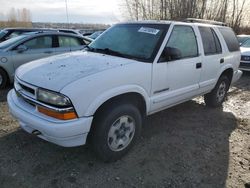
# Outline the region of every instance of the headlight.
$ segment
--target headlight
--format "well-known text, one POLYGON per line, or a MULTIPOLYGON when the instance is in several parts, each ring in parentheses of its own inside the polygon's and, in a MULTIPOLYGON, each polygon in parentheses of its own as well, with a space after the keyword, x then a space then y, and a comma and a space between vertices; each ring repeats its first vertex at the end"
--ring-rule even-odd
POLYGON ((65 96, 61 94, 54 92, 42 89, 39 88, 37 94, 37 100, 41 101, 39 102, 44 102, 44 103, 58 107, 68 107, 72 106, 71 102, 70 102, 69 98, 68 98, 65 96))

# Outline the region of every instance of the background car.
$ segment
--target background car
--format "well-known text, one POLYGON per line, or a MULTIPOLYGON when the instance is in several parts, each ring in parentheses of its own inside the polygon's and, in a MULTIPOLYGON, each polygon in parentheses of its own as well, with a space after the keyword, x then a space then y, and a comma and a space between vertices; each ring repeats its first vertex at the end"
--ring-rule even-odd
POLYGON ((81 36, 83 36, 81 32, 78 31, 80 30, 72 29, 58 29, 59 32, 70 33, 71 34, 75 34, 81 36))
POLYGON ((250 39, 250 35, 237 35, 237 38, 239 42, 240 46, 249 39, 250 39))
POLYGON ((241 51, 241 59, 239 69, 242 70, 246 71, 250 71, 250 39, 246 40, 240 47, 241 51))
POLYGON ((92 34, 87 36, 88 38, 95 39, 105 31, 97 31, 93 33, 92 34))
POLYGON ((24 33, 32 32, 41 31, 57 31, 53 29, 49 29, 43 28, 44 29, 38 28, 7 28, 0 31, 0 42, 2 42, 9 39, 20 35, 24 33))
POLYGON ((0 43, 0 88, 5 87, 8 82, 13 82, 14 74, 15 70, 21 65, 30 61, 50 56, 68 52, 82 49, 91 42, 91 40, 77 35, 70 34, 58 32, 30 32, 32 33, 27 33, 8 40, 4 42, 0 43))

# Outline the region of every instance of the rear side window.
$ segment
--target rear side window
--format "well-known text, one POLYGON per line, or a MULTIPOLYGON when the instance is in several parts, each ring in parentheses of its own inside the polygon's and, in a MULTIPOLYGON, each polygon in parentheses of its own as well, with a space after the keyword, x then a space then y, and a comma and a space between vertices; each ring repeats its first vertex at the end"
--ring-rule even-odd
POLYGON ((79 39, 75 37, 65 36, 58 36, 59 46, 60 47, 75 47, 83 45, 83 42, 79 40, 79 39))
POLYGON ((239 43, 235 35, 235 34, 231 28, 226 28, 226 27, 224 28, 219 28, 220 31, 223 36, 228 48, 230 52, 237 51, 239 51, 239 43))
POLYGON ((200 32, 202 39, 204 50, 205 55, 210 55, 222 53, 221 45, 217 36, 213 29, 208 27, 199 27, 200 32))

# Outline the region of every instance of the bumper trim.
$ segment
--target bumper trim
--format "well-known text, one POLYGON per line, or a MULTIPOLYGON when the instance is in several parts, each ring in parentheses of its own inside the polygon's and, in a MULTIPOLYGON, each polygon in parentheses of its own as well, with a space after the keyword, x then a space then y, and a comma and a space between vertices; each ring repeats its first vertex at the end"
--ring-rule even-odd
POLYGON ((10 112, 13 116, 17 118, 19 122, 22 129, 31 134, 33 131, 38 130, 42 134, 37 136, 45 140, 61 146, 68 147, 83 145, 86 143, 87 136, 91 126, 93 117, 86 117, 80 118, 73 120, 65 120, 67 121, 60 120, 56 120, 51 118, 47 118, 41 114, 39 117, 40 113, 31 108, 26 107, 21 103, 16 94, 13 88, 8 94, 8 103, 10 112))

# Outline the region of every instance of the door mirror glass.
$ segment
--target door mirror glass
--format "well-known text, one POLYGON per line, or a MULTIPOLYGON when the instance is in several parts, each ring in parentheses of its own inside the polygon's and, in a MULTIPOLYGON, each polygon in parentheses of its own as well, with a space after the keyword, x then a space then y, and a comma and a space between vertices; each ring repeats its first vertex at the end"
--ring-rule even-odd
POLYGON ((24 51, 28 50, 28 47, 24 45, 21 45, 17 47, 17 52, 20 53, 24 52, 24 51))
POLYGON ((168 47, 164 48, 162 56, 161 61, 171 61, 181 59, 182 55, 181 56, 181 51, 177 48, 168 47))

